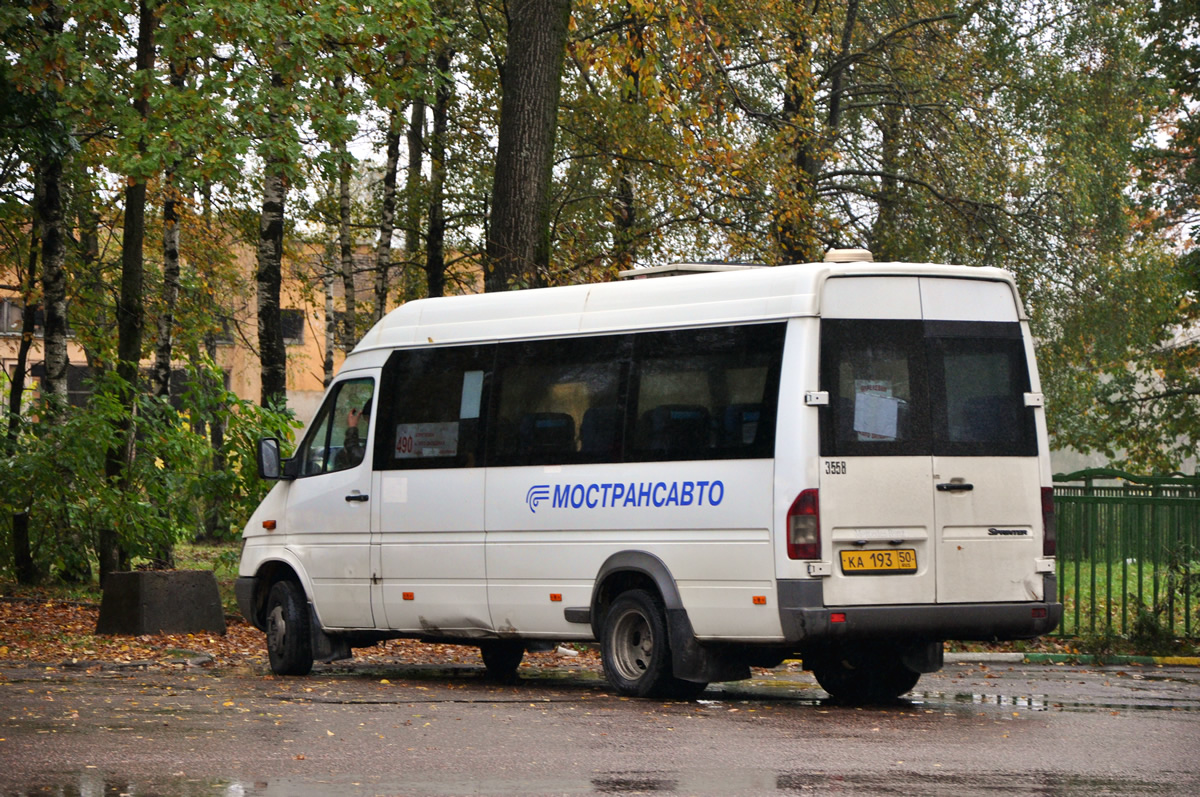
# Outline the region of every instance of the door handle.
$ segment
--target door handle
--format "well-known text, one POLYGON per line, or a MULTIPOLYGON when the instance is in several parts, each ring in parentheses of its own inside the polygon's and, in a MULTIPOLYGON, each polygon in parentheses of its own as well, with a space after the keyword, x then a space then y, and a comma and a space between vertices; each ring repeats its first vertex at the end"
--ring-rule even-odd
POLYGON ((366 494, 356 493, 344 496, 347 502, 365 502, 369 500, 369 496, 366 494))
POLYGON ((939 483, 935 486, 938 491, 949 492, 964 492, 973 490, 973 484, 962 482, 950 482, 948 483, 939 483))

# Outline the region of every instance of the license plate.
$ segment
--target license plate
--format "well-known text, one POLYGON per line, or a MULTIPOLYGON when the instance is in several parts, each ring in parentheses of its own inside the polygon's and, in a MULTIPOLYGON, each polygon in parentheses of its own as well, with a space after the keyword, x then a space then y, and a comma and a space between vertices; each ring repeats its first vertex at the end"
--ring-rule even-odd
POLYGON ((842 571, 844 575, 902 574, 917 572, 917 557, 914 549, 888 549, 886 550, 853 550, 840 552, 842 571))

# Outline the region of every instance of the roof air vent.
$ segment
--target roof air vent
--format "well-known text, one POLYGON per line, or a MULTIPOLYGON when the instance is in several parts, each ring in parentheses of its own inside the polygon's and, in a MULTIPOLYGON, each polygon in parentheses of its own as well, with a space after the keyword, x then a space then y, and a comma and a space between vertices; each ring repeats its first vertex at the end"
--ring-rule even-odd
POLYGON ((825 254, 824 261, 827 262, 848 263, 853 262, 873 262, 873 258, 872 254, 869 250, 857 248, 850 249, 831 249, 825 254))

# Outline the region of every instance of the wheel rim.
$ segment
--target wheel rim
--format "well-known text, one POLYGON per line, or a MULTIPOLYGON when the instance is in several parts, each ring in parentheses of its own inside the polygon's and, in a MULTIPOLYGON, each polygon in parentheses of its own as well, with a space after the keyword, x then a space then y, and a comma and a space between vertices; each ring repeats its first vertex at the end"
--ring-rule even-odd
POLYGON ((634 682, 644 676, 649 669, 654 650, 654 640, 650 624, 641 612, 631 609, 620 616, 614 626, 612 652, 613 663, 621 677, 634 682))
POLYGON ((268 617, 267 640, 269 649, 273 651, 280 651, 286 639, 287 631, 287 624, 284 618, 282 605, 275 605, 268 617))

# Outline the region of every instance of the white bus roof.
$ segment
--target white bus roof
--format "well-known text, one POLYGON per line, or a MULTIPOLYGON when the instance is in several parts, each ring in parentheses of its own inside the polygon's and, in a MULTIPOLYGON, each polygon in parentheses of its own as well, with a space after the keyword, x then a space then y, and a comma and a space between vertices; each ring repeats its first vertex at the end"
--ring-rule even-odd
POLYGON ((854 276, 930 276, 1002 281, 1015 288, 1011 274, 998 268, 899 263, 831 263, 827 262, 691 274, 685 277, 635 280, 414 300, 390 312, 361 339, 355 352, 421 345, 479 342, 727 324, 818 315, 822 283, 831 278, 854 276))

